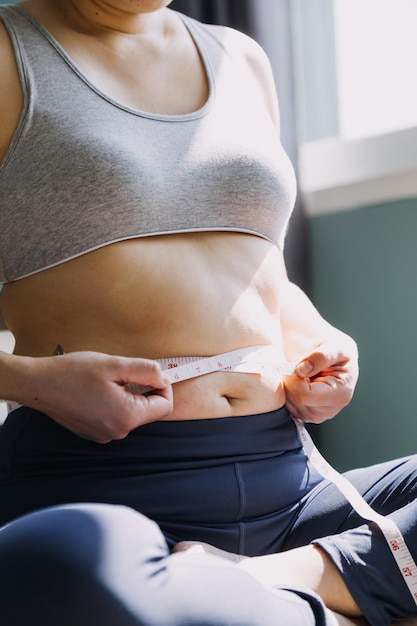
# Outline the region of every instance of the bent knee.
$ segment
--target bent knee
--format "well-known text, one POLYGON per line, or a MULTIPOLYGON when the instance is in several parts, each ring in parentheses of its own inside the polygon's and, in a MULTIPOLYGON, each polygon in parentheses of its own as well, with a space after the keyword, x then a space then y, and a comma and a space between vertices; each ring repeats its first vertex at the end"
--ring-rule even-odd
POLYGON ((26 566, 33 572, 37 564, 41 565, 43 574, 47 571, 47 565, 51 566, 54 571, 61 566, 86 569, 90 567, 95 569, 105 556, 108 550, 114 547, 115 542, 119 544, 117 548, 122 548, 123 541, 132 549, 132 544, 142 543, 147 546, 157 546, 165 554, 166 546, 163 536, 158 527, 153 521, 125 506, 101 504, 75 504, 53 507, 26 515, 7 525, 0 532, 0 562, 21 567, 26 566))
POLYGON ((0 599, 1 613, 9 618, 10 626, 30 623, 29 615, 37 615, 36 623, 81 625, 94 623, 107 624, 110 616, 119 615, 124 614, 123 624, 129 625, 131 621, 122 597, 117 591, 134 567, 138 572, 138 561, 155 561, 166 556, 167 548, 157 525, 138 513, 122 506, 86 504, 55 507, 27 515, 9 524, 0 531, 0 599), (118 568, 116 564, 121 562, 123 566, 118 568), (15 605, 19 596, 19 606, 15 605))

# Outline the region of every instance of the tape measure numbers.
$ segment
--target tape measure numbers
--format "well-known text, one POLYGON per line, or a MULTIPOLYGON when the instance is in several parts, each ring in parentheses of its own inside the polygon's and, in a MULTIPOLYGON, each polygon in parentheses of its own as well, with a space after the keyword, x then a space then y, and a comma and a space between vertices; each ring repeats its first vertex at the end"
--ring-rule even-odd
MULTIPOLYGON (((315 468, 327 479, 335 485, 361 517, 378 525, 390 549, 395 561, 414 600, 417 605, 417 567, 411 554, 399 529, 393 520, 377 513, 363 498, 353 485, 330 465, 319 452, 301 421, 294 419, 306 455, 315 468)), ((245 373, 275 375, 280 378, 286 375, 294 374, 295 363, 279 362, 279 354, 274 346, 255 346, 236 350, 209 357, 183 357, 158 359, 164 374, 172 384, 217 371, 224 371, 245 373)), ((152 389, 141 385, 130 384, 126 387, 134 393, 144 393, 152 389)), ((9 412, 18 408, 19 404, 12 402, 8 402, 9 412)))
MULTIPOLYGON (((346 498, 351 505, 364 520, 373 522, 378 525, 388 545, 412 597, 417 605, 417 567, 412 556, 398 527, 393 520, 377 513, 364 499, 352 484, 329 464, 320 453, 313 442, 308 432, 301 421, 294 419, 306 455, 312 464, 322 476, 334 484, 346 498)), ((225 353, 211 357, 186 357, 174 359, 163 359, 159 361, 171 383, 177 382, 216 371, 224 371, 254 373, 271 373, 281 376, 294 374, 295 363, 277 363, 277 350, 272 346, 259 346, 225 353)))
MULTIPOLYGON (((244 348, 208 357, 197 356, 193 357, 177 357, 157 359, 165 376, 172 384, 215 372, 222 371, 245 373, 276 375, 277 383, 286 375, 291 375, 294 371, 295 363, 279 362, 279 353, 275 347, 263 345, 244 348)), ((134 384, 130 384, 126 387, 134 393, 145 393, 152 388, 134 384)))
POLYGON ((364 520, 371 521, 378 525, 388 545, 406 584, 416 604, 417 604, 417 567, 412 556, 398 527, 393 520, 378 513, 367 503, 353 485, 342 475, 337 472, 324 458, 316 447, 301 421, 294 419, 306 454, 312 464, 321 474, 338 488, 356 511, 364 520))

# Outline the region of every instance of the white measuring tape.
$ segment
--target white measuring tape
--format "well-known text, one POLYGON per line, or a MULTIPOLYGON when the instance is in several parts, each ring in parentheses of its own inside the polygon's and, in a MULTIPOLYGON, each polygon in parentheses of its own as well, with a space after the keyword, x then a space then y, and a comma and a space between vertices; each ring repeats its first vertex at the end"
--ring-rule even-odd
MULTIPOLYGON (((293 373, 295 365, 287 362, 277 364, 277 348, 264 345, 240 349, 209 357, 174 357, 155 359, 160 365, 165 377, 172 384, 218 371, 224 371, 276 375, 278 379, 293 373)), ((126 388, 133 393, 142 394, 154 390, 150 387, 134 383, 127 383, 126 388)), ((22 406, 22 405, 13 401, 7 401, 8 414, 22 406)))
POLYGON ((317 449, 309 434, 300 420, 294 419, 301 438, 306 455, 317 470, 337 487, 360 516, 377 524, 386 540, 399 569, 416 604, 417 604, 417 567, 412 556, 398 527, 393 520, 377 513, 363 498, 353 485, 342 475, 337 472, 324 458, 317 449))
MULTIPOLYGON (((281 379, 284 376, 294 374, 295 363, 279 362, 279 354, 274 346, 257 346, 248 348, 244 348, 209 357, 180 357, 157 359, 165 376, 172 384, 217 371, 239 372, 244 373, 275 375, 281 379)), ((320 474, 334 484, 346 498, 359 515, 366 520, 377 524, 386 540, 397 565, 414 600, 417 605, 417 567, 401 533, 398 527, 391 519, 379 514, 370 507, 353 485, 327 462, 317 449, 301 420, 293 419, 297 428, 307 457, 320 474)), ((140 385, 127 385, 128 389, 135 393, 145 393, 151 389, 140 385)), ((19 407, 18 403, 8 402, 9 413, 19 407)))
MULTIPOLYGON (((218 371, 276 375, 277 381, 294 372, 295 363, 279 362, 277 349, 273 346, 256 346, 236 350, 209 357, 177 357, 156 359, 164 372, 164 375, 172 384, 218 371)), ((135 393, 144 393, 152 388, 134 384, 128 384, 126 388, 135 393)))
MULTIPOLYGON (((298 431, 307 457, 320 474, 334 484, 346 498, 359 515, 365 520, 373 522, 377 524, 386 540, 397 565, 414 600, 417 605, 417 567, 412 556, 398 527, 391 519, 377 513, 363 498, 353 485, 330 465, 319 452, 302 422, 297 419, 293 419, 298 431)), ((258 346, 225 353, 211 357, 188 357, 160 360, 161 367, 171 383, 179 382, 184 380, 216 371, 275 374, 281 377, 294 374, 295 363, 285 363, 277 364, 277 350, 272 346, 258 346)))

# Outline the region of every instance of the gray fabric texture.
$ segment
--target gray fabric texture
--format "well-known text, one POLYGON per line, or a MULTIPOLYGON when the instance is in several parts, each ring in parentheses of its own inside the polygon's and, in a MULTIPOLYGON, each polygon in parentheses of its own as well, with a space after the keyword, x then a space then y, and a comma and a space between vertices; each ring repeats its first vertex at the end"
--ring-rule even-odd
MULTIPOLYGON (((271 62, 278 93, 281 122, 281 141, 296 170, 298 165, 298 149, 300 137, 300 129, 303 125, 301 117, 303 94, 300 60, 304 34, 300 28, 300 3, 304 0, 224 0, 173 0, 170 6, 194 18, 210 24, 220 24, 238 29, 252 37, 264 48, 271 62)), ((308 220, 304 210, 303 197, 299 194, 289 225, 285 243, 285 259, 289 277, 306 291, 310 290, 308 220)), ((327 70, 327 68, 315 68, 322 72, 327 70)))
POLYGON ((169 116, 149 114, 123 106, 102 93, 84 76, 54 39, 20 7, 2 7, 0 13, 14 45, 25 97, 24 111, 7 155, 0 168, 0 282, 12 281, 32 274, 113 242, 157 234, 196 231, 233 231, 254 233, 282 247, 295 196, 294 172, 256 85, 256 80, 233 47, 219 41, 202 25, 189 17, 182 17, 201 54, 206 69, 210 92, 208 100, 200 110, 187 115, 169 116))

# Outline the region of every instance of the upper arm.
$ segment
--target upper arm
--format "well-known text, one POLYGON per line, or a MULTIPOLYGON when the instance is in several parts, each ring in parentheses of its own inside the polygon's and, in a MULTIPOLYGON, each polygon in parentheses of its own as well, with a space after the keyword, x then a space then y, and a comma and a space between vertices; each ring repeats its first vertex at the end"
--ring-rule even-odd
POLYGON ((254 41, 250 40, 252 45, 248 46, 246 57, 247 63, 259 85, 259 87, 264 96, 266 104, 269 110, 271 116, 279 132, 280 125, 279 106, 277 92, 271 64, 264 50, 254 41))
POLYGON ((219 26, 208 26, 215 36, 222 41, 225 46, 236 58, 237 55, 245 65, 251 77, 264 100, 265 104, 278 131, 280 126, 279 113, 279 105, 275 82, 271 65, 268 57, 262 47, 252 38, 236 30, 230 28, 219 26))
POLYGON ((1 122, 0 127, 0 162, 5 155, 17 126, 21 113, 23 105, 23 97, 14 51, 9 36, 3 24, 0 21, 0 118, 1 122))

